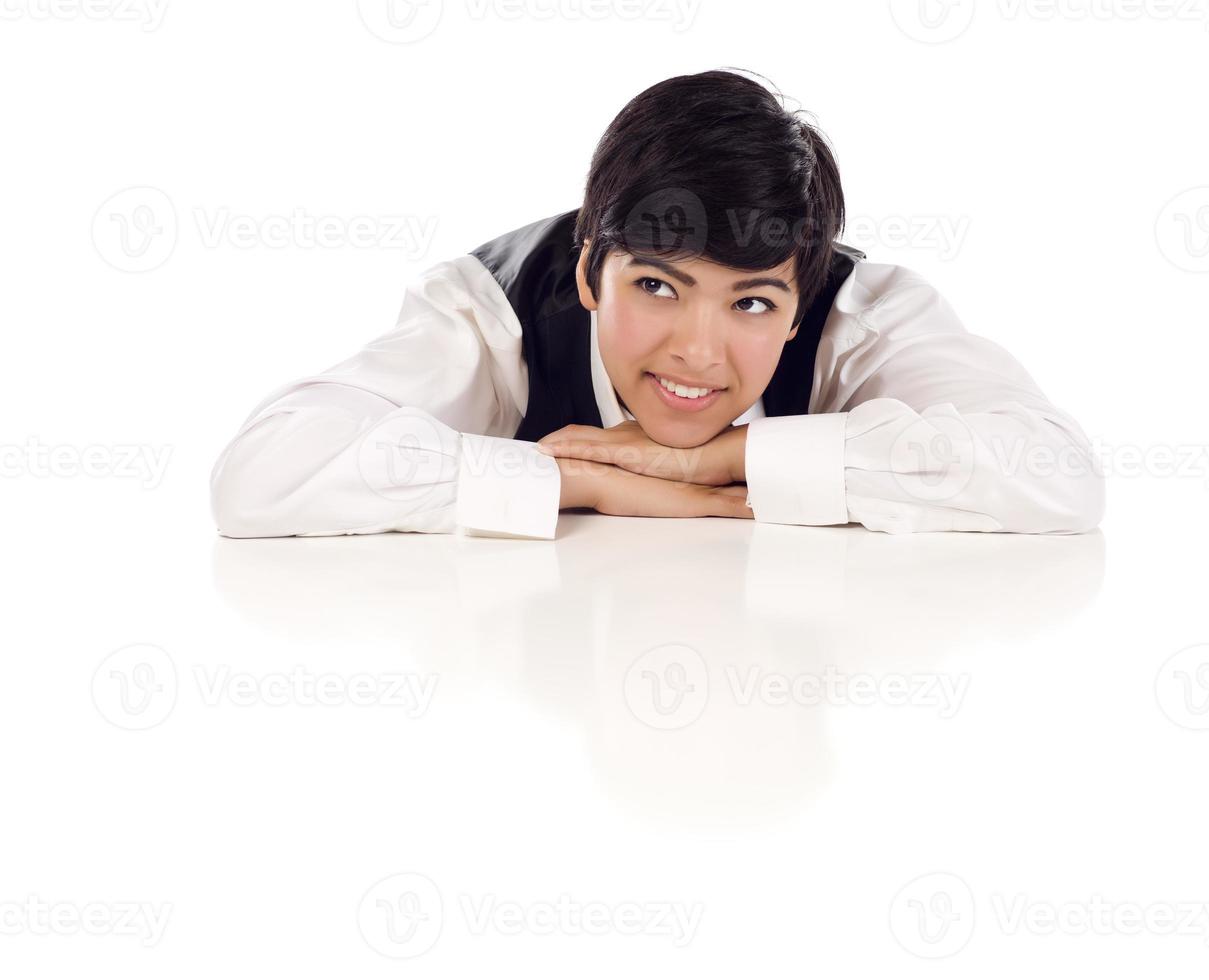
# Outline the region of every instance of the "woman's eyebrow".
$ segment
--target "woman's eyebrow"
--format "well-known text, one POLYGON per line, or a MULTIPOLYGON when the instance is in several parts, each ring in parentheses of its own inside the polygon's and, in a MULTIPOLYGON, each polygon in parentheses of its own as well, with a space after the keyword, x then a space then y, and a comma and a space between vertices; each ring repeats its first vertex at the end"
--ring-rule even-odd
MULTIPOLYGON (((653 257, 646 257, 630 256, 626 266, 648 266, 661 270, 669 276, 691 287, 697 284, 696 279, 690 275, 677 269, 669 263, 653 257)), ((756 277, 739 280, 732 284, 732 290, 737 291, 762 286, 768 286, 780 289, 788 293, 792 291, 790 286, 784 280, 774 277, 756 277)))

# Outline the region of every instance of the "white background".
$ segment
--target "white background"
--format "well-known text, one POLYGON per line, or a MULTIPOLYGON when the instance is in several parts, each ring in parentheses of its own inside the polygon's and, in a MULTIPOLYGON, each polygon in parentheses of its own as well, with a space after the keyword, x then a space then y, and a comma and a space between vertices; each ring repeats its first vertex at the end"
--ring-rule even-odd
POLYGON ((6 625, 0 677, 0 967, 6 976, 414 975, 801 975, 840 976, 1201 975, 1209 949, 1209 866, 1203 846, 1209 731, 1209 629, 1203 615, 1208 474, 1204 374, 1209 276, 1209 137, 1203 97, 1209 6, 1204 0, 1081 0, 947 4, 429 0, 410 29, 392 28, 385 2, 0 0, 0 271, 0 495, 6 625), (578 206, 595 140, 625 101, 661 78, 725 66, 756 70, 813 115, 836 149, 849 209, 847 242, 927 275, 973 330, 1004 345, 1090 434, 1109 473, 1108 515, 1097 533, 1068 537, 960 534, 893 536, 863 530, 563 515, 556 543, 425 536, 237 542, 217 538, 208 512, 208 470, 249 409, 275 386, 334 364, 392 325, 410 277, 509 229, 578 206), (691 694, 668 718, 642 692, 674 662, 691 694), (810 698, 803 683, 832 672, 873 682, 873 697, 810 698), (387 934, 381 899, 423 914, 416 933, 387 934), (161 910, 162 935, 121 924, 129 902, 161 910), (395 674, 434 692, 430 703, 389 704, 395 674), (691 936, 666 935, 649 915, 700 912, 691 936), (278 679, 331 675, 334 705, 278 679), (787 681, 747 700, 734 684, 750 670, 787 681), (965 692, 948 712, 922 694, 924 682, 965 692), (604 911, 599 936, 576 924, 575 905, 604 911), (152 677, 142 712, 117 689, 152 677), (326 246, 313 237, 321 217, 337 230, 326 246), (529 914, 512 930, 508 903, 529 914))

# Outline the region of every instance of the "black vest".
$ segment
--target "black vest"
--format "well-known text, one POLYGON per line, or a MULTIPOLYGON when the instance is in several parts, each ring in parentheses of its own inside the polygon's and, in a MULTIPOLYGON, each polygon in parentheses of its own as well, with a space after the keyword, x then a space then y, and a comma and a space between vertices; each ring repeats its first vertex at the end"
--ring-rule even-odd
MULTIPOLYGON (((472 250, 503 290, 522 327, 522 347, 528 370, 529 396, 525 415, 513 438, 533 442, 569 424, 602 426, 591 377, 591 315, 579 302, 575 273, 580 252, 573 233, 578 213, 576 209, 512 230, 472 250)), ((766 416, 807 414, 811 395, 817 346, 837 291, 864 253, 837 241, 827 281, 806 312, 795 336, 785 343, 779 362, 762 396, 766 416)))

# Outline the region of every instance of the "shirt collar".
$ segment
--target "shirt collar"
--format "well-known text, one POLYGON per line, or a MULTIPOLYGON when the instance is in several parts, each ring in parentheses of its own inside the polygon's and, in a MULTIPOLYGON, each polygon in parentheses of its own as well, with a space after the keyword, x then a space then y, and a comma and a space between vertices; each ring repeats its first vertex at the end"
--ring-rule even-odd
MULTIPOLYGON (((591 370, 594 393, 602 423, 602 428, 610 428, 628 420, 634 420, 634 416, 620 404, 617 394, 601 358, 598 341, 597 314, 596 310, 590 310, 591 328, 591 370)), ((744 424, 754 419, 764 417, 763 402, 762 396, 742 415, 733 421, 732 425, 744 424)))

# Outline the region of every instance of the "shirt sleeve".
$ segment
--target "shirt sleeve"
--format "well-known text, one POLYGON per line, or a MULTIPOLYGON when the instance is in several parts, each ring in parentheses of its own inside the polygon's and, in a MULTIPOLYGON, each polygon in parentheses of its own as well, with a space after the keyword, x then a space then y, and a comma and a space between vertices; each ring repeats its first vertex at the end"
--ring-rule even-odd
POLYGON ((366 344, 357 354, 317 375, 300 378, 270 393, 252 412, 216 461, 211 474, 211 510, 220 534, 230 537, 335 535, 407 531, 553 539, 559 511, 560 475, 556 460, 537 451, 535 443, 509 438, 522 419, 529 389, 518 318, 489 272, 474 256, 468 255, 430 267, 407 289, 395 327, 366 344))
POLYGON ((1095 528, 1104 516, 1104 474, 1082 429, 1072 417, 1052 404, 1025 369, 1002 346, 967 331, 949 303, 921 275, 900 266, 859 262, 837 295, 819 346, 809 415, 757 418, 748 424, 745 464, 749 504, 757 521, 821 526, 856 521, 870 529, 889 532, 960 531, 1075 533, 1095 528))

